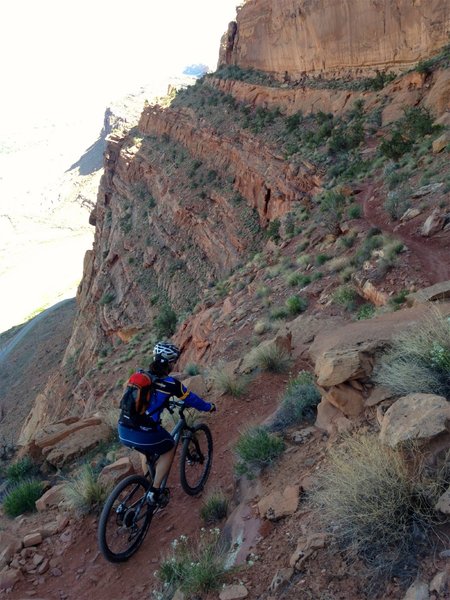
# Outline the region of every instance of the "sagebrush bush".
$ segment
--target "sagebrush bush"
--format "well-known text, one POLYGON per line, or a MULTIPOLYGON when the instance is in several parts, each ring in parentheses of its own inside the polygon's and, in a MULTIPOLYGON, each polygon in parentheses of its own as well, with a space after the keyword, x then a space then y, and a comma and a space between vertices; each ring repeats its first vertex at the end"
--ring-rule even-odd
POLYGON ((200 515, 205 524, 213 524, 221 520, 227 516, 229 505, 229 500, 221 490, 217 489, 208 494, 200 509, 200 515))
POLYGON ((282 454, 285 448, 284 440, 270 433, 264 427, 258 426, 247 429, 241 434, 235 446, 235 450, 238 460, 236 467, 237 474, 246 474, 251 475, 256 471, 271 464, 274 461, 282 454))
POLYGON ((348 311, 353 311, 356 307, 356 303, 358 295, 355 289, 350 285, 343 285, 337 288, 333 294, 333 302, 343 307, 348 311))
POLYGON ((417 558, 432 535, 432 528, 437 519, 433 506, 445 488, 448 472, 443 471, 433 477, 419 464, 410 465, 403 452, 382 445, 377 436, 358 433, 346 439, 341 445, 332 447, 328 457, 328 463, 318 476, 318 483, 310 498, 312 503, 317 509, 318 515, 340 549, 345 551, 350 557, 363 559, 367 571, 361 574, 367 578, 368 589, 379 592, 384 583, 394 575, 401 578, 412 579, 417 568, 417 558))
POLYGON ((190 363, 186 365, 185 370, 186 374, 190 376, 194 376, 200 374, 200 367, 194 363, 190 363))
POLYGON ((172 542, 172 553, 161 562, 158 575, 161 580, 165 585, 172 597, 178 588, 189 597, 197 596, 201 593, 205 593, 219 588, 226 572, 224 546, 219 537, 220 533, 218 529, 202 531, 199 539, 195 541, 183 535, 172 542))
POLYGON ((108 490, 103 485, 98 482, 95 473, 90 465, 84 465, 80 473, 71 480, 66 482, 63 492, 65 498, 69 505, 77 512, 81 514, 86 514, 99 508, 107 498, 108 490))
POLYGON ((396 336, 392 341, 391 347, 381 358, 373 377, 375 381, 390 388, 394 393, 404 395, 416 392, 437 394, 450 399, 450 321, 448 317, 443 317, 437 309, 432 309, 427 317, 412 329, 396 336))
POLYGON ((42 495, 43 487, 42 482, 35 480, 22 480, 11 489, 8 491, 3 500, 3 508, 6 515, 14 517, 26 512, 32 512, 36 510, 35 503, 42 495))
POLYGON ((270 426, 271 431, 277 431, 299 423, 304 420, 310 420, 314 419, 316 412, 316 408, 321 399, 321 395, 314 383, 314 379, 311 373, 302 370, 297 376, 289 382, 287 386, 279 407, 270 426))

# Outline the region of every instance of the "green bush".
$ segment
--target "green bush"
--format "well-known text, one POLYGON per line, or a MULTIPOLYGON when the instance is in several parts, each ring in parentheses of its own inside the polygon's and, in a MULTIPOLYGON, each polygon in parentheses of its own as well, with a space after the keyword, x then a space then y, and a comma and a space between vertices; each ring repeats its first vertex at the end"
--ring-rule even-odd
POLYGON ((287 309, 290 315, 296 315, 301 313, 305 311, 308 305, 308 300, 300 296, 294 295, 287 298, 285 304, 287 309))
POLYGON ((336 289, 336 290, 333 294, 333 302, 343 307, 348 311, 353 311, 356 307, 356 303, 358 296, 357 292, 352 286, 348 285, 343 285, 336 289))
POLYGON ((98 482, 93 470, 91 466, 87 464, 83 468, 79 474, 72 481, 67 481, 64 487, 64 495, 69 505, 80 514, 86 514, 92 511, 99 509, 106 499, 108 490, 98 482))
POLYGON ((317 509, 318 517, 332 534, 338 548, 346 552, 348 560, 363 559, 366 569, 360 573, 365 579, 368 593, 380 592, 384 584, 394 575, 401 578, 403 584, 415 577, 418 564, 418 558, 426 543, 430 541, 433 525, 437 519, 433 507, 449 478, 444 469, 438 476, 442 481, 431 478, 417 460, 411 465, 403 452, 381 444, 378 436, 358 434, 347 438, 340 446, 332 446, 329 453, 328 464, 318 475, 318 484, 311 496, 312 503, 317 509))
POLYGON ((238 474, 246 474, 251 475, 256 471, 269 465, 279 457, 284 452, 285 446, 284 441, 280 438, 269 433, 265 428, 259 426, 248 429, 240 435, 235 447, 235 451, 238 458, 238 462, 236 468, 238 474))
POLYGON ((3 500, 3 507, 5 514, 11 517, 15 517, 26 512, 32 512, 36 510, 35 503, 42 495, 43 487, 42 482, 35 480, 23 480, 8 491, 3 500))
POLYGON ((205 523, 206 524, 214 524, 226 517, 229 509, 229 502, 227 498, 221 490, 213 490, 206 498, 203 502, 202 506, 200 509, 200 516, 205 523))
POLYGON ((357 219, 361 218, 362 212, 361 206, 355 204, 351 206, 350 206, 348 210, 348 217, 351 219, 357 219))
POLYGON ((384 203, 384 208, 389 215, 393 221, 398 220, 406 211, 411 205, 410 200, 411 190, 406 187, 404 188, 399 188, 398 190, 389 192, 387 198, 384 203))
POLYGON ((316 413, 316 407, 322 396, 314 384, 314 380, 312 374, 303 370, 297 377, 289 382, 278 409, 270 426, 271 431, 277 431, 299 423, 304 420, 313 420, 316 413))
POLYGON ((376 309, 374 305, 370 303, 364 303, 359 309, 356 316, 357 320, 363 320, 372 318, 375 315, 376 309))
POLYGON ((186 365, 185 370, 186 374, 190 376, 195 376, 199 374, 200 374, 201 371, 199 366, 194 363, 190 363, 186 365))
POLYGON ((8 466, 5 473, 6 478, 11 482, 17 482, 33 474, 36 470, 36 466, 33 462, 30 457, 27 456, 8 466))
POLYGON ((450 319, 442 316, 437 309, 432 309, 426 318, 412 330, 403 333, 393 339, 391 347, 381 358, 378 366, 374 374, 375 381, 390 388, 394 393, 404 395, 415 392, 422 393, 431 393, 443 396, 450 399, 450 319))
POLYGON ((175 333, 177 324, 177 316, 174 310, 169 304, 164 304, 154 322, 155 332, 158 337, 169 337, 175 333))
POLYGON ((219 537, 220 531, 216 530, 202 531, 199 540, 193 541, 183 534, 172 543, 172 553, 162 561, 157 575, 165 585, 165 591, 169 593, 168 597, 172 597, 178 588, 190 598, 198 596, 216 589, 220 586, 226 573, 224 548, 219 537))

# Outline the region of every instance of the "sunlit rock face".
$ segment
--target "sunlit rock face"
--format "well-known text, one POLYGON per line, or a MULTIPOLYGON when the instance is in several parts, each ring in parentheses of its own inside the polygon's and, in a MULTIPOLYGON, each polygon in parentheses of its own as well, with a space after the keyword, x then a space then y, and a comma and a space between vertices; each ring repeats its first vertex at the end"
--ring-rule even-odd
POLYGON ((266 71, 283 78, 287 75, 291 78, 299 77, 303 74, 335 74, 339 71, 381 69, 410 65, 431 55, 447 43, 450 26, 450 3, 445 0, 339 0, 249 0, 238 13, 236 24, 231 24, 227 33, 223 38, 219 63, 266 71))

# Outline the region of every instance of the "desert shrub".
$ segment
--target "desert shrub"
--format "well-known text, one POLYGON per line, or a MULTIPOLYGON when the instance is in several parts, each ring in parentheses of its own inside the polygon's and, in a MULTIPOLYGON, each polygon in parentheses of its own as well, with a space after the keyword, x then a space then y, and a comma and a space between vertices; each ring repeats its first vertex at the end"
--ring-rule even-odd
POLYGON ((276 344, 272 343, 264 346, 260 348, 256 348, 253 352, 252 358, 257 366, 258 367, 265 371, 276 373, 281 373, 287 371, 291 363, 291 359, 287 352, 276 344))
POLYGON ((35 503, 41 496, 43 489, 42 482, 30 479, 31 480, 22 480, 6 493, 5 497, 3 499, 3 510, 7 516, 14 517, 26 512, 32 512, 36 510, 35 503))
POLYGON ((356 204, 349 206, 348 213, 348 217, 351 219, 357 219, 361 218, 362 212, 361 206, 356 204))
POLYGON ((326 226, 330 231, 334 231, 341 221, 346 201, 345 196, 338 190, 327 190, 320 199, 320 209, 324 216, 324 221, 326 226))
POLYGON ((425 319, 412 330, 407 331, 394 338, 390 349, 381 357, 379 365, 374 375, 376 381, 388 387, 396 393, 404 395, 416 392, 437 394, 450 399, 450 320, 439 313, 437 309, 433 309, 425 319))
POLYGON ((356 316, 357 320, 363 320, 372 318, 375 315, 376 309, 374 305, 370 303, 366 303, 361 306, 357 312, 356 316))
POLYGON ((238 458, 236 468, 237 474, 246 474, 251 475, 256 471, 269 465, 273 462, 283 453, 285 446, 284 441, 280 438, 270 433, 263 427, 258 426, 248 429, 240 435, 235 447, 235 451, 238 458))
POLYGON ((220 364, 211 371, 210 375, 214 388, 220 393, 227 394, 237 398, 244 395, 248 387, 250 380, 248 376, 233 373, 226 369, 223 364, 220 364))
POLYGON ((203 502, 202 506, 200 509, 200 515, 205 524, 213 524, 221 520, 227 516, 229 505, 229 500, 219 488, 210 492, 203 502))
POLYGON ((224 546, 220 539, 218 529, 206 531, 202 531, 199 539, 194 541, 183 535, 172 542, 172 552, 161 562, 158 572, 158 576, 170 593, 167 597, 172 597, 176 590, 180 590, 190 598, 217 589, 221 584, 226 572, 224 546))
POLYGON ((280 236, 279 232, 281 223, 279 219, 274 219, 274 220, 270 222, 267 228, 266 233, 267 237, 271 239, 276 242, 280 241, 280 236))
POLYGON ((17 482, 29 477, 37 470, 36 466, 33 462, 30 457, 27 456, 23 458, 8 466, 5 472, 6 479, 10 482, 17 482))
POLYGON ((159 314, 155 319, 154 324, 156 335, 159 337, 170 337, 175 332, 177 324, 177 316, 174 310, 168 303, 162 306, 159 314))
POLYGON ((288 297, 285 303, 287 309, 290 315, 296 315, 306 310, 308 303, 307 299, 296 295, 288 297))
POLYGON ((200 374, 201 371, 199 366, 197 364, 193 363, 188 363, 185 368, 186 375, 193 376, 200 374))
POLYGON ((255 324, 253 328, 254 333, 257 335, 262 335, 267 332, 270 328, 270 324, 263 320, 258 320, 255 324))
POLYGON ((362 559, 366 566, 366 572, 361 574, 367 577, 369 592, 380 591, 384 583, 393 576, 406 579, 414 577, 417 566, 417 559, 425 544, 429 540, 436 517, 433 507, 443 487, 429 476, 421 465, 409 466, 404 454, 400 451, 382 445, 378 437, 374 435, 355 434, 344 441, 341 445, 331 447, 328 459, 328 464, 318 476, 318 485, 311 495, 312 504, 317 507, 319 516, 330 531, 338 547, 346 552, 350 560, 357 558, 362 559))
POLYGON ((399 219, 411 205, 410 201, 410 197, 411 191, 408 187, 404 187, 394 191, 389 192, 385 201, 383 205, 385 210, 394 221, 399 219))
POLYGON ((271 431, 277 431, 296 424, 304 420, 312 420, 316 413, 315 409, 321 398, 321 395, 314 383, 313 375, 306 371, 301 371, 298 376, 290 381, 287 386, 280 405, 270 426, 271 431))
POLYGON ((81 514, 86 514, 92 511, 99 509, 107 497, 108 490, 98 482, 94 472, 91 466, 87 464, 82 469, 79 474, 65 484, 63 492, 66 500, 71 507, 77 512, 81 514))
POLYGON ((106 292, 101 298, 99 302, 100 302, 101 305, 104 305, 109 304, 115 300, 116 296, 117 295, 113 292, 106 292))
POLYGON ((343 307, 346 311, 351 311, 355 310, 356 306, 356 302, 358 297, 356 290, 350 285, 343 285, 337 288, 333 294, 333 302, 343 307))

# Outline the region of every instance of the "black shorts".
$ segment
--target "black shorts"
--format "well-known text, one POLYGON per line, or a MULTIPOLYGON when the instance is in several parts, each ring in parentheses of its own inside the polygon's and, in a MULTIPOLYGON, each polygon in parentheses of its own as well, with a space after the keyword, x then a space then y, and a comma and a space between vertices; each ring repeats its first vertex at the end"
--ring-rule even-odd
POLYGON ((131 429, 119 423, 118 430, 120 440, 125 446, 133 448, 146 455, 158 454, 161 455, 167 453, 173 448, 175 443, 173 437, 165 429, 160 426, 151 430, 131 429))

